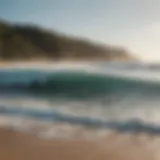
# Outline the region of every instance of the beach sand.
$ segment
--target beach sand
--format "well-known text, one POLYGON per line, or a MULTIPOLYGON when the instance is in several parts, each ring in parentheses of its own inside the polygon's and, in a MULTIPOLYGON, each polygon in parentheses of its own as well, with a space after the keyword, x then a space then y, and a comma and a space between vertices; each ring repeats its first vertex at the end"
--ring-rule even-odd
POLYGON ((115 135, 110 135, 107 139, 107 137, 101 140, 93 141, 89 141, 85 139, 73 139, 67 140, 63 139, 57 139, 47 140, 41 139, 31 134, 15 131, 5 128, 0 128, 0 160, 159 160, 160 156, 159 156, 153 152, 152 148, 148 147, 145 142, 141 143, 136 136, 132 137, 130 135, 129 140, 126 141, 126 137, 121 135, 119 138, 115 135))

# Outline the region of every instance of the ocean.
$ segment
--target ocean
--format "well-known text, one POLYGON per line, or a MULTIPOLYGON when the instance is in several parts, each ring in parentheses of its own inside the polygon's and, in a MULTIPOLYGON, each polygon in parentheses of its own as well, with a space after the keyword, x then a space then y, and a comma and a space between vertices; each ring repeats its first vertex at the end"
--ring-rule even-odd
POLYGON ((111 63, 101 62, 103 63, 92 63, 77 65, 67 65, 48 67, 41 66, 39 67, 28 67, 0 68, 0 121, 1 125, 6 117, 11 121, 7 121, 7 125, 22 128, 28 127, 27 123, 22 120, 27 119, 36 122, 69 124, 70 126, 78 125, 95 128, 114 130, 122 132, 143 132, 153 134, 160 134, 160 68, 151 69, 146 65, 137 64, 111 63))

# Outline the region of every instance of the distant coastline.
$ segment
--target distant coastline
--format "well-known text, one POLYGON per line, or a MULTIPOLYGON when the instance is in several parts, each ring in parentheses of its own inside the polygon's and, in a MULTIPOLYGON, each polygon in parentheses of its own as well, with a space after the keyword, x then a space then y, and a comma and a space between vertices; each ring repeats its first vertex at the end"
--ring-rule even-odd
POLYGON ((121 47, 113 46, 109 45, 99 44, 87 39, 83 38, 74 37, 58 33, 50 30, 44 29, 38 26, 28 25, 11 24, 0 20, 0 63, 3 63, 19 61, 51 61, 55 62, 56 61, 105 61, 120 60, 126 61, 135 60, 135 58, 125 49, 121 47))

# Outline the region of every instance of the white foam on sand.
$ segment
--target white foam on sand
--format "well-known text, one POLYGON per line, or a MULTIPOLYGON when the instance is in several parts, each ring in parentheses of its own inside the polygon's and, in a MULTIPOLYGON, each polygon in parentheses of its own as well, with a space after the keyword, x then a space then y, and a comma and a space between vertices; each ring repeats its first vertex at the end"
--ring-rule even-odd
POLYGON ((73 125, 69 123, 65 122, 64 123, 60 122, 46 122, 37 120, 30 118, 26 118, 19 116, 14 117, 4 116, 0 116, 0 127, 4 127, 11 128, 18 131, 29 132, 27 133, 35 134, 41 138, 47 139, 56 138, 79 138, 83 138, 92 140, 104 137, 113 131, 110 130, 104 129, 99 129, 91 127, 86 127, 82 125, 73 125))
POLYGON ((97 141, 98 144, 101 145, 111 148, 118 147, 123 147, 129 145, 135 146, 140 146, 150 151, 157 160, 159 160, 160 156, 159 157, 160 143, 160 136, 153 136, 146 133, 130 134, 132 133, 124 133, 116 132, 112 130, 103 129, 99 129, 90 127, 86 127, 79 125, 72 125, 68 123, 49 123, 38 121, 31 119, 24 119, 20 117, 14 117, 0 116, 0 128, 9 128, 19 132, 24 132, 30 134, 36 135, 41 139, 49 140, 56 139, 67 140, 72 139, 80 139, 90 141, 97 141), (105 143, 102 142, 107 142, 105 143), (107 145, 110 144, 109 146, 107 145))

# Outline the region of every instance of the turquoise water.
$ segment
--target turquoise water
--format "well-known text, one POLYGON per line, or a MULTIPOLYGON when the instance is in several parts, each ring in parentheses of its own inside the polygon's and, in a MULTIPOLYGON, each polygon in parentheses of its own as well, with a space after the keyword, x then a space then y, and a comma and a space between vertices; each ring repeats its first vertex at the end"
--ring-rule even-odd
POLYGON ((160 133, 160 99, 159 101, 160 93, 160 80, 159 71, 151 71, 145 68, 140 68, 142 67, 135 68, 122 65, 120 66, 105 64, 99 64, 97 65, 93 65, 89 67, 77 68, 63 68, 55 70, 31 69, 0 69, 0 115, 31 117, 34 119, 39 119, 45 121, 53 121, 68 122, 72 124, 78 124, 114 128, 125 131, 137 130, 142 131, 160 133))

